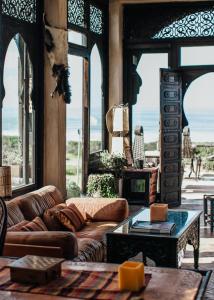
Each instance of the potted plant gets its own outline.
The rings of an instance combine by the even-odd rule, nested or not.
[[[93,174],[89,175],[88,180],[87,188],[87,192],[88,196],[95,197],[100,197],[113,198],[117,196],[115,183],[115,179],[114,175],[107,173],[103,173],[105,174]]]

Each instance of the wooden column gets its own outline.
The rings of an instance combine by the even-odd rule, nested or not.
[[[123,45],[122,41],[123,35],[123,9],[121,5],[118,0],[110,0],[109,11],[109,107],[115,104],[122,103],[123,99],[123,68]]]
[[[45,61],[44,80],[44,151],[44,185],[53,184],[62,192],[65,197],[66,193],[66,105],[62,98],[57,95],[52,98],[51,93],[54,89],[56,84],[55,80],[52,76],[52,72],[49,60],[47,56],[46,50],[44,50]],[[53,27],[67,29],[67,0],[45,0],[45,12],[48,23]]]
[[[108,102],[109,108],[113,105],[123,103],[123,42],[122,44],[123,36],[123,7],[118,0],[110,0],[109,5],[109,104]],[[111,136],[109,136],[109,149],[111,149]]]

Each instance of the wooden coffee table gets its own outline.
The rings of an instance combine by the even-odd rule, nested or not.
[[[206,288],[207,283],[209,278],[208,276],[204,277],[200,274],[196,272],[187,270],[150,267],[146,267],[145,270],[146,273],[151,273],[152,277],[149,283],[144,292],[144,300],[152,300],[156,299],[163,300],[169,300],[173,299],[180,300],[196,300],[202,299],[203,294]],[[9,300],[13,299],[14,300],[50,300],[57,299],[55,300],[76,299],[71,298],[67,298],[58,296],[51,296],[40,294],[24,293],[13,291],[4,291],[0,290],[0,299]],[[69,261],[65,261],[62,265],[62,268],[67,269],[73,270],[100,271],[117,271],[118,265],[113,264],[97,263],[77,263]],[[8,259],[0,258],[0,270],[5,266],[13,260]],[[1,277],[1,270],[0,271],[0,279]]]
[[[106,234],[107,240],[107,261],[110,263],[121,263],[126,260],[135,256],[142,251],[145,263],[147,257],[153,260],[156,264],[156,266],[178,268],[181,264],[181,258],[183,257],[187,244],[191,244],[193,246],[194,254],[194,266],[196,270],[198,268],[199,252],[200,219],[201,211],[168,210],[168,220],[176,224],[175,231],[170,235],[143,233],[136,233],[130,232],[130,227],[135,221],[139,220],[150,221],[150,213],[149,209],[142,209],[134,215],[128,218],[111,231]]]

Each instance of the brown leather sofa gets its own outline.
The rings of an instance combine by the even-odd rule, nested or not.
[[[4,255],[9,256],[21,257],[27,254],[62,257],[66,259],[71,259],[77,261],[103,261],[105,257],[105,243],[104,239],[105,233],[116,225],[128,216],[128,204],[126,200],[117,198],[113,199],[101,198],[74,198],[68,199],[65,203],[61,194],[57,188],[53,186],[47,186],[40,189],[16,198],[7,202],[8,216],[8,230],[4,250]],[[49,231],[8,231],[25,220],[31,221],[38,216],[43,219],[44,213],[49,209],[56,207],[59,203],[64,203],[69,206],[72,202],[83,217],[86,222],[85,226],[80,231],[74,232],[70,232],[64,228],[56,231],[57,228],[53,222],[53,226],[47,226]]]

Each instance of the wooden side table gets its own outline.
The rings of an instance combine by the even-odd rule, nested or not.
[[[122,173],[123,182],[122,193],[122,197],[124,197],[128,200],[129,204],[136,204],[141,205],[148,206],[156,201],[157,191],[157,189],[158,167],[154,167],[150,168],[136,169],[129,168],[131,169],[125,169]]]

